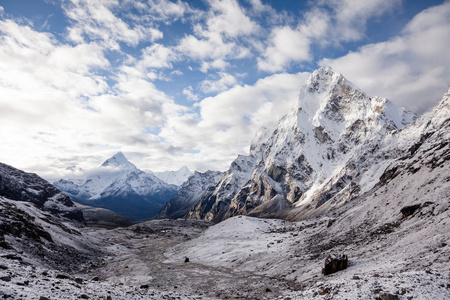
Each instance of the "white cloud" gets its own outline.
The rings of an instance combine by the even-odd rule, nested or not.
[[[213,32],[220,33],[227,37],[237,37],[243,35],[250,35],[259,29],[259,25],[250,19],[245,13],[236,0],[207,0],[212,9],[211,14],[206,22],[209,31]]]
[[[183,95],[185,95],[188,100],[195,101],[199,100],[199,99],[198,95],[194,94],[194,90],[193,90],[192,86],[188,86],[187,88],[183,89]]]
[[[127,18],[135,22],[151,24],[157,22],[162,22],[166,24],[170,24],[181,19],[182,21],[188,15],[193,15],[195,16],[203,12],[193,9],[188,2],[183,2],[180,0],[173,1],[167,0],[149,0],[145,1],[133,0],[122,0],[119,8],[123,11],[130,11],[130,7],[134,8],[139,12],[138,14],[130,12],[126,14]]]
[[[205,93],[212,93],[221,92],[236,84],[237,82],[236,78],[230,74],[222,72],[217,75],[220,77],[218,80],[205,80],[201,82],[201,90]]]
[[[162,38],[162,32],[157,29],[147,25],[137,24],[132,28],[121,18],[115,15],[114,12],[119,10],[121,4],[116,0],[65,0],[63,7],[68,17],[73,20],[72,26],[68,28],[69,33],[68,35],[71,40],[77,43],[81,43],[91,40],[102,40],[109,49],[120,50],[119,42],[123,42],[131,46],[135,46],[142,41],[153,41]]]
[[[200,70],[206,73],[210,69],[218,69],[223,71],[230,66],[228,60],[233,59],[240,59],[251,56],[251,52],[243,41],[260,30],[259,26],[247,16],[241,6],[234,0],[209,0],[210,10],[203,15],[205,19],[204,24],[200,22],[196,23],[193,27],[194,35],[187,35],[181,40],[176,48],[179,53],[189,58],[199,61],[201,65]]]
[[[301,87],[310,73],[299,73],[297,74],[277,74],[259,80],[253,85],[237,85],[213,97],[206,98],[195,104],[199,112],[184,113],[180,115],[174,115],[167,119],[164,127],[159,135],[168,143],[179,149],[196,149],[201,151],[197,154],[187,153],[180,153],[180,159],[185,159],[193,164],[195,168],[201,169],[210,168],[211,164],[217,169],[226,169],[231,161],[238,154],[243,154],[247,151],[251,140],[256,132],[263,125],[274,126],[283,115],[287,113],[295,101]]]
[[[162,144],[157,136],[158,127],[162,126],[165,116],[182,113],[186,108],[174,104],[173,100],[155,87],[145,75],[134,66],[124,66],[118,69],[117,82],[113,89],[106,84],[106,79],[96,74],[110,69],[109,61],[104,57],[102,47],[94,43],[72,46],[62,45],[51,35],[34,31],[29,26],[21,26],[10,20],[0,21],[0,114],[0,137],[3,149],[0,153],[0,161],[34,172],[39,171],[41,176],[54,177],[58,174],[62,175],[66,166],[76,164],[84,169],[92,167],[93,160],[84,158],[85,156],[98,157],[119,149],[124,151],[149,153],[158,150],[161,157],[172,148]],[[143,60],[142,65],[150,67],[158,67]],[[156,46],[152,54],[159,53]]]
[[[59,44],[51,35],[34,31],[29,26],[21,26],[10,20],[0,21],[0,31],[1,35],[0,54],[2,58],[0,62],[2,86],[10,91],[27,93],[31,96],[47,93],[49,88],[54,89],[62,93],[66,93],[73,97],[95,95],[105,90],[106,84],[103,79],[90,71],[99,68],[107,68],[110,64],[104,56],[101,47],[94,43],[78,45],[74,47]]]
[[[149,68],[167,68],[172,69],[172,64],[176,59],[176,55],[174,51],[170,48],[164,46],[160,44],[154,44],[142,50],[142,60],[138,63],[140,67]]]
[[[386,42],[367,45],[357,51],[336,59],[325,59],[319,62],[323,65],[329,65],[341,72],[350,80],[368,93],[387,97],[398,104],[418,113],[428,110],[441,98],[450,82],[450,39],[450,2],[426,10],[416,16],[406,27],[401,36]]]
[[[199,39],[192,35],[188,35],[182,39],[178,47],[178,51],[192,58],[201,60],[210,58],[212,59],[223,58],[231,54],[236,46],[235,43],[224,43],[221,37],[217,35],[213,36],[211,35],[209,39]]]
[[[270,72],[277,72],[285,70],[293,63],[299,63],[312,60],[314,56],[310,49],[316,44],[323,46],[331,43],[338,44],[345,42],[361,40],[365,36],[366,28],[366,24],[369,19],[380,16],[397,8],[401,0],[390,1],[388,0],[372,0],[368,1],[350,0],[341,1],[339,0],[322,0],[314,3],[310,10],[306,11],[303,18],[298,21],[296,26],[287,25],[277,26],[273,27],[264,50],[262,50],[262,57],[258,57],[258,69]],[[253,5],[258,9],[262,7],[256,0]]]
[[[310,48],[311,41],[305,34],[298,30],[290,28],[289,26],[275,28],[272,32],[270,38],[269,37],[270,42],[263,55],[263,58],[258,58],[258,69],[271,72],[283,71],[291,62],[296,62],[307,61],[311,59]]]

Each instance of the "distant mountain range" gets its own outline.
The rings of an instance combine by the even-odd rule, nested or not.
[[[189,177],[193,175],[193,174],[186,166],[183,167],[176,171],[153,172],[150,173],[152,173],[160,179],[165,182],[169,184],[175,185],[180,187],[184,185],[187,181]]]
[[[139,222],[148,220],[157,214],[163,205],[177,194],[179,187],[165,182],[153,174],[144,172],[139,169],[124,156],[123,153],[120,152],[105,161],[100,167],[86,175],[86,177],[81,179],[62,179],[54,183],[55,186],[76,201],[86,205],[109,209],[134,222]],[[181,182],[183,176],[178,176],[177,183]]]

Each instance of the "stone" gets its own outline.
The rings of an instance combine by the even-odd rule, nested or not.
[[[83,283],[83,279],[81,278],[75,278],[74,281],[79,284],[82,284]]]
[[[320,295],[327,295],[325,294],[329,293],[329,289],[328,288],[324,288],[320,293]]]
[[[417,205],[406,206],[404,207],[400,210],[402,214],[405,218],[413,214],[414,214],[415,211],[420,208],[420,204],[415,204]]]
[[[391,294],[389,293],[383,292],[382,294],[381,292],[379,296],[380,300],[397,300],[399,299],[398,295]]]
[[[339,255],[334,255],[330,254],[326,259],[324,268],[322,270],[323,275],[327,275],[346,269],[348,265],[348,258],[345,254]]]

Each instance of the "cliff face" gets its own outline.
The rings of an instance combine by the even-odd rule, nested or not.
[[[333,203],[338,205],[373,188],[391,160],[397,158],[401,150],[380,151],[398,140],[398,132],[415,119],[415,115],[397,107],[387,99],[378,97],[370,97],[355,87],[339,73],[330,68],[322,68],[313,73],[300,92],[297,102],[288,114],[281,119],[274,130],[265,129],[257,135],[251,145],[250,156],[240,156],[235,160],[226,174],[213,190],[205,194],[189,214],[190,217],[218,221],[237,215],[248,215],[266,217],[284,217],[293,207],[301,207],[308,214],[312,211],[321,211],[324,203]]]
[[[54,186],[35,174],[25,172],[0,162],[0,196],[11,200],[31,202],[32,203],[42,210],[51,212],[55,214],[80,221],[84,221],[81,211],[77,209],[71,199]]]

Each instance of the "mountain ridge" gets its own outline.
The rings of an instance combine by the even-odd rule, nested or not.
[[[266,129],[256,135],[250,147],[250,154],[246,159],[252,166],[244,168],[241,155],[234,161],[224,177],[211,194],[203,197],[191,211],[188,217],[219,221],[240,214],[265,217],[283,217],[291,208],[302,205],[307,210],[314,210],[331,199],[334,203],[344,202],[357,195],[371,189],[375,184],[373,179],[382,173],[381,169],[387,166],[386,158],[395,154],[384,153],[384,157],[377,157],[379,150],[397,139],[396,133],[417,118],[414,114],[396,106],[387,99],[379,97],[370,97],[350,83],[343,75],[327,67],[314,71],[301,90],[297,101],[289,113],[280,120],[275,130],[271,131]],[[243,169],[247,169],[245,176],[249,180],[232,185],[226,183],[232,173]]]

